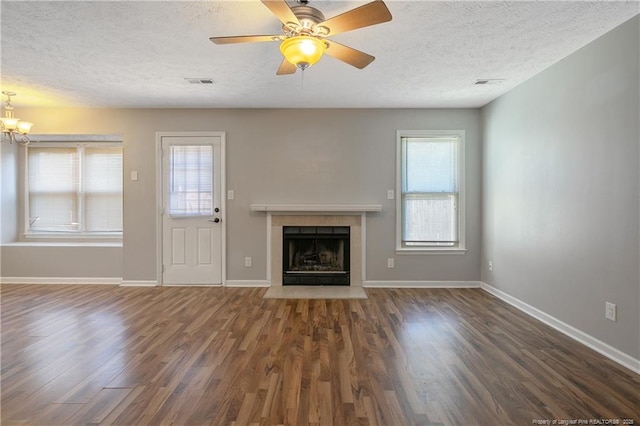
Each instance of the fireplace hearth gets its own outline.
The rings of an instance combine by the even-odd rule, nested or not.
[[[350,285],[350,226],[283,226],[283,285]]]

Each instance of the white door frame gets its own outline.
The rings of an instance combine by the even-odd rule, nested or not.
[[[221,278],[222,286],[226,286],[226,165],[225,132],[219,131],[213,132],[156,132],[156,221],[157,249],[156,264],[157,286],[163,286],[163,220],[162,216],[164,212],[163,199],[163,174],[162,141],[162,137],[219,137],[221,142],[220,151],[220,193],[221,245]]]

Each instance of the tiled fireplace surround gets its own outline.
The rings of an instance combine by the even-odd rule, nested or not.
[[[361,287],[365,277],[366,217],[367,212],[381,211],[381,205],[373,205],[251,205],[251,211],[267,211],[267,273],[271,286],[282,286],[283,226],[350,226],[350,287]]]

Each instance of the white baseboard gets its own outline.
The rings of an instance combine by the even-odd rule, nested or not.
[[[121,284],[122,280],[120,277],[0,277],[0,283],[5,284],[89,284],[112,285],[117,285]]]
[[[157,287],[159,283],[155,280],[122,280],[120,286],[125,287]]]
[[[162,287],[181,287],[185,288],[190,287],[206,288],[209,287],[214,288],[218,288],[222,287],[222,284],[163,284]]]
[[[480,287],[484,290],[534,318],[546,324],[573,339],[579,342],[636,373],[640,374],[640,360],[629,355],[570,325],[565,323],[550,315],[488,284],[481,282]]]
[[[270,287],[270,283],[265,280],[228,280],[224,283],[226,287]]]
[[[370,288],[480,288],[480,281],[375,281],[367,280],[363,282],[363,287]]]
[[[480,281],[362,281],[362,287],[375,288],[480,288]],[[227,280],[224,286],[231,287],[270,287],[271,283],[265,280]]]

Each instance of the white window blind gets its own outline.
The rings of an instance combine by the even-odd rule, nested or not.
[[[123,204],[122,189],[123,185],[122,176],[122,148],[106,147],[104,148],[85,148],[84,192],[86,229],[95,232],[114,232],[122,231],[122,216]]]
[[[213,147],[206,145],[174,145],[170,147],[169,158],[169,215],[174,216],[204,216],[213,214]]]
[[[401,137],[401,215],[402,219],[401,238],[402,245],[406,247],[435,246],[457,246],[459,242],[459,213],[458,209],[459,189],[459,136],[449,137]]]
[[[88,144],[78,144],[65,146],[30,146],[27,151],[28,165],[27,185],[28,213],[27,233],[59,233],[72,234],[95,233],[122,233],[122,162],[123,152],[122,147],[92,146]]]
[[[29,166],[28,187],[29,201],[30,231],[44,231],[77,232],[79,228],[79,197],[80,183],[78,150],[74,148],[33,148],[28,149]]]

